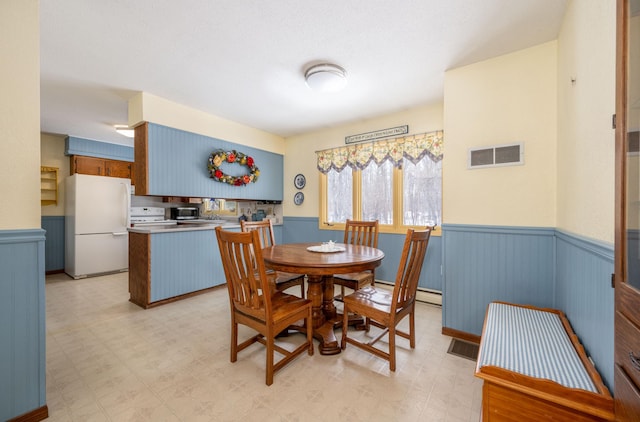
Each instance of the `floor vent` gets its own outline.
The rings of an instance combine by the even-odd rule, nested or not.
[[[478,353],[479,349],[479,345],[474,343],[469,342],[453,338],[447,352],[448,353],[460,357],[475,361],[477,360]]]
[[[524,159],[523,144],[519,143],[520,144],[514,144],[495,146],[476,149],[469,149],[468,160],[468,168],[481,168],[507,166],[518,165],[524,165]]]

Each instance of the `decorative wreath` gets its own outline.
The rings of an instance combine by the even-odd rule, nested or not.
[[[208,168],[210,173],[210,177],[219,182],[229,184],[233,186],[244,186],[248,184],[257,182],[260,172],[257,166],[256,166],[253,158],[235,150],[227,151],[220,149],[210,154]],[[232,176],[224,174],[219,168],[223,162],[232,163],[237,163],[248,168],[250,172],[247,174],[240,176]]]

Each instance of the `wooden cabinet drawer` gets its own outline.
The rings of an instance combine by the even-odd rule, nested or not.
[[[616,311],[615,320],[615,336],[617,340],[615,354],[615,361],[629,377],[636,386],[640,386],[640,368],[635,366],[640,364],[640,329],[622,313]],[[638,358],[638,362],[634,366],[633,358]],[[633,357],[631,355],[633,352]]]
[[[615,398],[615,408],[616,420],[635,421],[640,421],[640,393],[637,388],[621,367],[615,364],[615,373],[614,378],[616,395]]]

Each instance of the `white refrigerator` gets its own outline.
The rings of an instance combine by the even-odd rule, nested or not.
[[[65,272],[75,279],[112,272],[124,271],[128,270],[128,231],[130,216],[130,203],[131,185],[129,179],[78,174],[74,174],[65,179]]]

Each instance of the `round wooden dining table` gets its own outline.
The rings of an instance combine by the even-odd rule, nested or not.
[[[337,315],[334,298],[333,274],[342,274],[372,270],[380,265],[384,255],[381,250],[366,246],[338,243],[334,243],[336,251],[328,252],[319,250],[322,242],[300,243],[280,244],[262,249],[263,258],[266,267],[278,271],[301,274],[306,274],[308,278],[308,297],[312,302],[312,313],[314,337],[320,341],[319,350],[322,355],[331,355],[340,353],[341,349],[334,332],[334,324],[341,322],[341,318]]]

